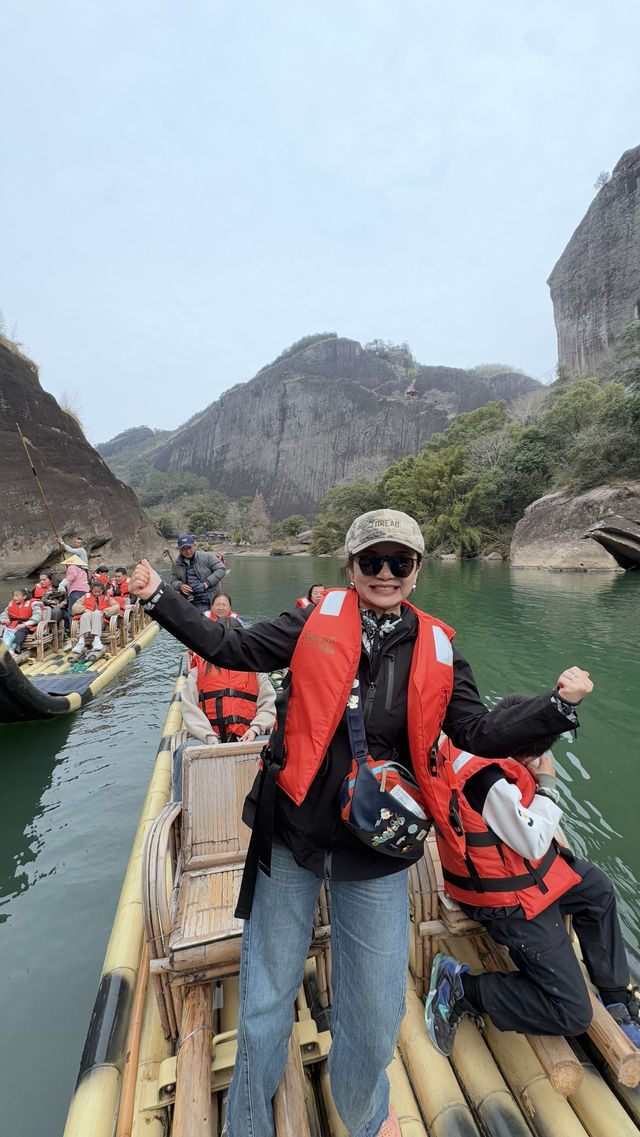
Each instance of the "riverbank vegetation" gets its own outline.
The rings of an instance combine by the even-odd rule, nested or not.
[[[434,435],[420,453],[395,462],[375,484],[364,479],[329,491],[323,500],[313,530],[312,553],[330,552],[340,545],[350,521],[359,513],[382,506],[404,510],[416,517],[424,533],[427,552],[472,557],[481,552],[507,553],[513,529],[528,505],[541,496],[559,489],[578,491],[619,478],[640,476],[640,320],[636,320],[621,334],[613,354],[594,377],[577,379],[561,373],[552,385],[522,398],[510,408],[504,401],[490,403],[470,413],[459,415],[444,432]]]
[[[592,377],[579,379],[561,372],[552,385],[534,390],[509,407],[505,401],[492,402],[455,418],[444,432],[434,435],[420,453],[395,461],[375,483],[364,478],[328,491],[314,520],[297,516],[273,523],[260,493],[231,500],[213,488],[207,478],[176,469],[159,471],[150,464],[151,452],[167,432],[151,432],[136,445],[107,459],[111,469],[134,489],[143,508],[165,536],[172,538],[179,532],[222,535],[236,545],[271,546],[274,552],[286,552],[299,533],[312,527],[312,553],[330,553],[341,547],[350,521],[359,513],[384,506],[408,511],[419,520],[429,553],[454,553],[463,557],[508,550],[513,530],[529,503],[554,490],[579,491],[620,478],[640,477],[640,320],[635,321],[621,334],[612,356]],[[374,340],[367,348],[399,362],[410,349]],[[323,333],[292,345],[290,352],[336,334]],[[506,370],[503,365],[485,365],[476,371]]]

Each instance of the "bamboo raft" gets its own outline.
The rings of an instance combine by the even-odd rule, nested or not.
[[[20,665],[13,659],[6,643],[0,641],[0,723],[13,723],[48,719],[80,709],[95,697],[157,634],[160,627],[137,606],[126,611],[124,617],[113,616],[103,636],[104,651],[94,657],[91,653],[78,663],[62,652],[56,626],[42,621],[28,643],[28,650],[33,651],[33,656]]]
[[[256,744],[185,748],[183,805],[170,801],[172,755],[183,736],[180,699],[184,670],[176,682],[120,898],[64,1137],[217,1137],[224,1125],[224,1103],[235,1057],[238,998],[237,977],[241,923],[232,917],[248,834],[240,820],[242,800],[256,768]],[[432,955],[444,947],[477,970],[512,966],[506,955],[444,893],[436,848],[431,842],[424,858],[410,870],[411,935],[406,1014],[389,1074],[392,1098],[405,1137],[636,1137],[640,1132],[640,1055],[595,999],[593,1026],[580,1040],[548,1039],[497,1031],[488,1018],[482,1031],[467,1019],[459,1026],[451,1060],[441,1057],[430,1044],[424,1021],[424,1002]],[[322,889],[303,985],[296,1000],[294,1025],[286,1071],[273,1103],[277,1137],[349,1137],[331,1099],[326,1063],[330,1040],[330,896]]]

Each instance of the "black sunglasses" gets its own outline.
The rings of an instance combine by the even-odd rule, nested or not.
[[[384,564],[388,564],[390,571],[394,577],[405,578],[409,577],[417,564],[416,560],[409,556],[400,554],[386,555],[379,555],[358,555],[358,566],[364,576],[374,576],[379,574]]]

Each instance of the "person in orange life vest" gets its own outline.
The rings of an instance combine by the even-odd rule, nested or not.
[[[463,1017],[488,1013],[497,1028],[536,1034],[580,1034],[588,1028],[592,1015],[589,994],[562,917],[570,913],[587,971],[609,1012],[636,1046],[640,1046],[640,1022],[637,999],[628,988],[630,977],[612,882],[602,870],[557,843],[555,832],[562,816],[552,755],[546,752],[559,736],[549,736],[498,762],[460,751],[445,742],[437,757],[443,802],[448,802],[454,784],[463,835],[456,833],[443,814],[437,822],[437,838],[446,889],[472,918],[484,924],[494,939],[508,947],[518,972],[470,974],[467,967],[446,954],[436,956],[425,1014],[431,1038],[439,1052],[450,1055],[457,1026]],[[570,676],[562,695],[575,701],[589,690],[578,674]],[[497,703],[498,709],[520,704],[527,696],[514,694]]]
[[[85,636],[89,634],[93,636],[92,651],[103,650],[101,635],[104,624],[108,622],[111,616],[119,614],[120,610],[119,606],[112,596],[107,595],[103,582],[95,577],[91,582],[90,591],[73,605],[73,618],[79,618],[79,638],[71,655],[80,655],[85,649]]]
[[[33,589],[33,598],[41,601],[44,608],[49,610],[49,619],[57,624],[63,623],[65,631],[68,635],[68,623],[67,600],[65,593],[58,591],[51,573],[47,571],[42,571],[39,576],[38,582]]]
[[[192,667],[182,689],[181,704],[184,725],[190,736],[202,743],[211,744],[221,741],[253,741],[257,736],[269,734],[275,725],[275,690],[267,674],[221,669],[194,654]],[[180,801],[182,794],[182,747],[178,747],[174,755],[173,768],[174,797]],[[220,616],[228,628],[241,627],[234,618]]]
[[[109,587],[110,593],[115,596],[120,596],[125,600],[130,599],[130,591],[129,589],[130,579],[124,567],[117,567],[114,571],[114,576],[107,582]]]
[[[365,696],[364,717],[369,752],[375,761],[394,756],[416,776],[427,804],[434,794],[429,758],[442,725],[456,745],[501,759],[530,740],[569,729],[577,720],[574,709],[553,689],[510,709],[489,712],[481,701],[468,662],[452,647],[453,629],[408,602],[420,572],[425,540],[416,521],[400,511],[382,509],[355,518],[344,540],[350,588],[328,590],[316,606],[295,607],[276,618],[231,631],[220,622],[199,619],[144,560],[132,573],[131,587],[155,619],[185,645],[222,668],[263,671],[290,666],[292,679],[285,729],[286,764],[278,775],[270,875],[259,870],[250,918],[245,924],[240,983],[241,1007],[236,1064],[228,1098],[227,1123],[229,1137],[273,1137],[272,1099],[285,1065],[294,998],[303,974],[314,910],[323,878],[330,878],[332,903],[333,1041],[328,1061],[334,1103],[348,1132],[359,1137],[400,1135],[399,1124],[390,1111],[387,1071],[404,1013],[408,946],[407,860],[382,854],[359,840],[340,819],[339,794],[353,761],[344,711],[356,679]],[[250,824],[255,816],[255,789],[245,804],[245,817]]]
[[[39,575],[38,581],[33,589],[33,598],[36,599],[41,600],[45,594],[47,592],[55,587],[52,574],[46,571],[42,571]]]
[[[12,598],[0,616],[0,623],[13,632],[13,641],[10,653],[15,657],[20,654],[20,649],[27,635],[33,631],[42,618],[42,606],[39,600],[30,598],[27,590],[23,588],[13,589]]]
[[[96,568],[91,574],[90,580],[97,579],[101,580],[107,590],[109,583],[109,567],[103,564],[96,567]]]
[[[211,618],[216,619],[231,618],[237,622],[239,626],[244,627],[245,625],[239,614],[232,610],[231,603],[231,599],[229,595],[221,592],[213,601],[209,613],[205,613]]]
[[[324,585],[320,584],[313,584],[309,589],[306,597],[301,597],[296,600],[296,605],[305,608],[312,604],[316,604],[322,597],[325,590]]]

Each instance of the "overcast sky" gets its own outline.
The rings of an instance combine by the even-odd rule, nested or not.
[[[409,343],[420,363],[463,366],[502,360],[547,381],[556,363],[556,339],[546,278],[594,196],[595,178],[640,141],[640,6],[636,0],[463,0],[450,5],[424,0],[246,0],[242,4],[209,0],[28,0],[3,0],[0,10],[2,136],[0,302],[5,324],[39,366],[43,388],[76,402],[89,440],[98,443],[133,425],[174,428],[306,334],[328,330],[364,342],[376,338]]]

